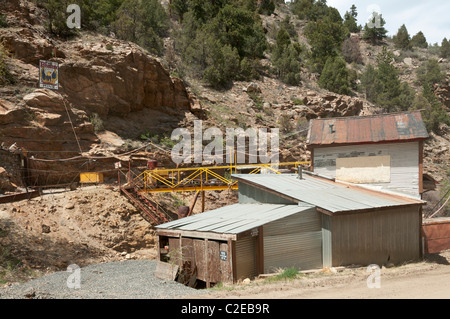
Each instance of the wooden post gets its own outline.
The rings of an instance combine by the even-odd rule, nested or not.
[[[205,243],[204,244],[205,248],[205,252],[204,256],[205,260],[205,270],[206,284],[206,288],[210,288],[210,277],[209,272],[210,274],[208,267],[209,260],[208,259],[208,239],[205,239]]]
[[[202,190],[202,212],[206,211],[205,210],[205,191]]]
[[[156,242],[157,256],[157,260],[160,261],[161,261],[161,254],[160,239],[159,235],[156,235]]]

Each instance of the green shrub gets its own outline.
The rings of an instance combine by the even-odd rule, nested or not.
[[[412,48],[410,35],[409,34],[405,25],[403,24],[399,29],[396,35],[394,35],[393,40],[394,44],[396,48],[404,50],[408,50]]]
[[[441,45],[440,52],[440,57],[443,58],[449,58],[450,56],[450,41],[447,40],[447,38],[444,38]]]
[[[8,27],[8,25],[6,21],[6,16],[0,13],[0,28],[4,28]]]
[[[348,71],[346,67],[345,61],[338,57],[334,58],[330,57],[327,61],[324,67],[318,83],[320,87],[324,88],[333,92],[340,94],[350,94],[350,85]]]
[[[0,43],[0,84],[14,84],[16,81],[14,77],[11,73],[8,66],[7,61],[7,55],[6,50],[3,45],[4,44]]]
[[[418,81],[421,85],[430,84],[428,85],[433,85],[439,83],[444,79],[445,75],[436,59],[429,59],[429,60],[425,62],[422,66],[418,68],[416,72]]]
[[[420,31],[415,35],[413,36],[411,40],[411,44],[413,47],[426,48],[428,47],[428,44],[426,39],[422,31]]]
[[[94,128],[94,132],[98,133],[99,132],[103,131],[104,129],[103,121],[97,113],[92,113],[94,114],[90,117],[90,121]]]
[[[336,22],[327,17],[323,20],[308,23],[305,29],[305,34],[311,47],[311,58],[309,63],[313,72],[321,73],[324,66],[328,58],[335,57],[339,54],[343,41],[349,36],[348,29],[340,22]]]
[[[164,8],[158,0],[125,0],[121,5],[117,11],[117,19],[111,24],[116,34],[120,39],[133,42],[138,44],[152,53],[158,55],[163,54],[163,42],[161,38],[168,35],[169,27],[169,20]]]

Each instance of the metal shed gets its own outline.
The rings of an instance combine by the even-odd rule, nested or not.
[[[339,266],[354,264],[374,264],[399,263],[418,259],[421,254],[421,227],[422,221],[421,206],[426,203],[420,200],[371,190],[348,184],[335,182],[325,179],[306,175],[300,180],[296,174],[281,174],[279,175],[233,175],[239,182],[239,200],[243,203],[269,202],[276,197],[280,200],[314,205],[320,216],[322,241],[321,249],[323,267]]]
[[[424,202],[417,199],[379,192],[304,174],[302,178],[294,174],[240,175],[232,175],[239,182],[239,203],[157,226],[156,231],[158,238],[159,260],[175,264],[208,285],[219,282],[234,281],[283,268],[294,267],[302,270],[354,264],[366,265],[375,264],[400,263],[418,259],[421,253],[421,206]]]
[[[215,210],[181,219],[157,226],[156,231],[158,238],[159,260],[174,263],[183,268],[197,279],[205,282],[207,286],[214,283],[223,282],[235,282],[242,279],[251,278],[259,274],[271,272],[279,268],[295,267],[303,269],[322,268],[321,242],[322,238],[320,215],[312,205],[301,203],[300,205],[266,204],[237,204],[223,207]]]

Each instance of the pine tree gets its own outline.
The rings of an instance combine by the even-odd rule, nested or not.
[[[353,4],[350,10],[350,12],[347,11],[344,16],[344,24],[348,29],[349,31],[353,33],[357,33],[361,31],[361,26],[358,26],[357,23],[357,13],[356,6]]]
[[[279,78],[284,82],[291,85],[298,85],[300,81],[300,70],[301,66],[299,60],[299,53],[291,42],[290,36],[284,27],[281,27],[277,34],[276,40],[276,44],[273,50],[272,56],[272,60],[275,67],[276,67]]]
[[[446,58],[450,57],[450,42],[446,39],[448,38],[444,38],[441,45],[440,52],[440,57],[442,58]]]
[[[66,12],[67,6],[73,2],[69,0],[43,0],[43,6],[47,11],[49,18],[48,22],[46,22],[46,27],[50,33],[65,38],[73,36],[77,34],[77,29],[74,28],[72,29],[67,26],[67,21]]]
[[[271,15],[275,10],[275,4],[273,0],[261,0],[259,6],[259,10],[258,10],[260,14],[269,15]]]
[[[388,112],[403,110],[406,110],[410,108],[414,98],[414,92],[410,86],[405,82],[401,82],[398,71],[393,64],[393,54],[384,47],[382,51],[377,57],[377,65],[375,69],[371,64],[367,67],[361,78],[361,82],[366,94],[366,98],[370,101],[380,106]]]
[[[412,37],[411,41],[411,45],[414,47],[423,48],[427,48],[428,46],[427,40],[426,39],[422,31],[419,31],[417,34]]]
[[[432,86],[435,84],[439,83],[444,79],[445,75],[441,69],[440,65],[436,59],[430,59],[421,66],[416,70],[418,82],[422,85],[428,85]]]
[[[326,62],[321,75],[318,82],[319,86],[326,89],[339,94],[350,94],[350,84],[349,80],[348,73],[345,62],[339,57],[329,57]]]
[[[222,46],[220,40],[216,40],[210,44],[210,49],[207,58],[207,63],[209,66],[204,72],[204,79],[215,88],[223,87],[231,83],[239,72],[239,55],[236,48],[233,48],[229,45]]]
[[[113,25],[115,31],[118,37],[124,40],[135,42],[152,53],[157,55],[161,55],[163,51],[163,43],[161,38],[167,34],[169,28],[167,15],[164,9],[158,0],[125,0],[120,7],[117,13],[117,19]]]
[[[426,127],[428,131],[438,132],[440,124],[450,125],[450,118],[444,108],[442,104],[438,99],[434,93],[430,84],[425,84],[422,89],[422,95],[428,103],[423,103],[424,101],[422,100],[423,105],[415,105],[415,107],[423,109],[422,113],[424,122]]]
[[[372,18],[370,22],[365,24],[364,28],[363,39],[367,40],[373,44],[377,44],[385,38],[388,31],[383,27],[386,23],[381,14],[374,12]]]
[[[337,56],[339,54],[343,41],[348,35],[348,29],[339,22],[334,22],[327,18],[325,19],[316,21],[312,21],[308,23],[305,29],[305,34],[311,47],[311,57],[310,64],[313,72],[321,72],[328,58]]]
[[[393,38],[394,46],[395,44],[396,48],[405,50],[407,49],[411,49],[411,41],[410,36],[405,25],[403,24],[399,29],[397,33]]]

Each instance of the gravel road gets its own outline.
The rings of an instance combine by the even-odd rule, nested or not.
[[[203,292],[169,280],[162,280],[154,276],[156,265],[156,260],[128,260],[130,261],[114,262],[90,265],[73,272],[63,271],[50,274],[28,282],[0,289],[0,299],[22,299],[26,298],[33,299],[162,299],[181,298],[187,295],[202,294]],[[77,283],[75,278],[79,270],[79,288],[75,287]]]

